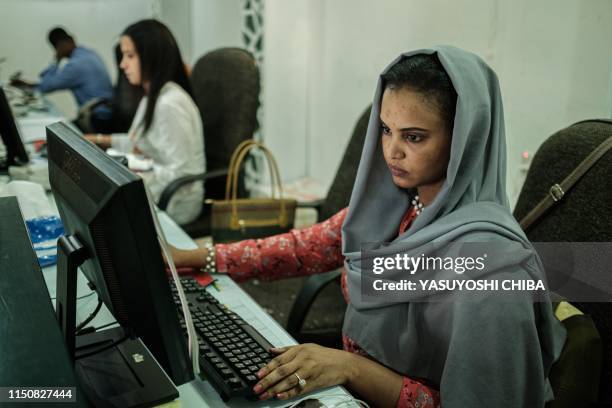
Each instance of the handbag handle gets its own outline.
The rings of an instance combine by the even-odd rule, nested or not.
[[[231,223],[235,228],[241,228],[249,226],[269,225],[272,222],[276,222],[281,226],[286,226],[288,221],[283,194],[281,179],[277,164],[271,152],[262,144],[254,140],[249,140],[240,144],[232,156],[226,187],[226,200],[230,200],[232,210]],[[255,147],[259,148],[263,151],[268,163],[271,179],[272,196],[274,199],[275,193],[275,186],[278,188],[280,209],[278,219],[252,221],[240,220],[238,216],[237,201],[237,195],[238,177],[242,163],[247,154]]]
[[[254,141],[253,139],[249,139],[242,142],[235,148],[233,152],[230,160],[228,174],[226,179],[225,200],[229,200],[231,188],[231,180],[233,180],[233,176],[235,169],[235,165],[236,159],[240,152],[247,146],[253,143]]]
[[[260,146],[263,146],[261,144],[253,139],[249,139],[240,143],[236,148],[232,154],[230,161],[228,174],[226,180],[226,185],[225,200],[230,200],[230,193],[232,190],[232,184],[234,180],[234,174],[237,175],[240,169],[242,158],[239,163],[235,163],[242,152],[242,151],[246,149],[250,150],[252,145],[256,145],[259,143]],[[275,189],[276,187],[275,183],[273,183],[274,179],[273,169],[271,165],[269,165],[270,177],[271,182],[272,180],[271,189],[271,197],[275,197],[276,193]],[[268,162],[270,161],[268,158]]]
[[[559,202],[564,196],[587,171],[612,147],[612,136],[605,140],[584,159],[564,180],[551,186],[547,195],[520,221],[520,227],[525,231],[551,207]]]

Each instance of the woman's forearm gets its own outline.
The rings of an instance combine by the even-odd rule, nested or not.
[[[110,135],[98,134],[88,134],[84,135],[85,139],[95,144],[101,148],[103,149],[107,149],[111,147],[112,143],[112,136]]]
[[[205,262],[206,257],[208,254],[208,249],[204,247],[200,247],[196,249],[190,250],[184,250],[175,248],[171,246],[172,255],[174,262],[177,267],[194,268],[198,269],[203,267]]]
[[[378,363],[367,358],[356,354],[348,353],[352,356],[349,360],[346,385],[349,390],[372,405],[384,407],[392,407],[396,406],[402,389],[403,377],[391,370]]]

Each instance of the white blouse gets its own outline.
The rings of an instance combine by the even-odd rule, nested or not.
[[[137,152],[152,160],[152,170],[140,173],[149,189],[155,201],[158,202],[162,192],[171,182],[183,176],[203,173],[206,167],[204,150],[203,127],[199,110],[187,92],[175,82],[167,82],[162,88],[156,103],[152,122],[147,132],[143,134],[143,121],[148,97],[144,96],[140,102],[127,137],[123,136],[112,137],[112,147],[123,152]],[[173,196],[166,211],[179,224],[189,223],[199,216],[202,206],[204,194],[203,183],[198,181],[181,187]]]

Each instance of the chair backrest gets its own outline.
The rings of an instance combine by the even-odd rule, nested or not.
[[[192,70],[191,79],[195,101],[200,111],[204,127],[205,149],[208,170],[214,170],[228,167],[231,156],[236,147],[243,141],[251,138],[258,127],[257,112],[259,104],[260,82],[259,70],[253,57],[248,51],[238,48],[220,48],[207,53],[198,60]],[[215,179],[206,183],[206,198],[222,198],[224,194],[225,180]]]
[[[359,118],[355,126],[334,179],[330,187],[327,195],[322,205],[318,217],[320,221],[327,219],[347,206],[349,202],[358,169],[368,124],[371,109],[371,105],[366,108]]]
[[[612,149],[594,165],[559,202],[530,227],[526,233],[532,242],[608,242],[612,240],[612,155]],[[554,134],[544,142],[535,155],[514,211],[517,220],[522,219],[548,192],[552,185],[561,181],[589,154],[606,139],[612,135],[612,124],[595,120],[577,123]],[[612,390],[609,386],[612,382],[612,303],[573,303],[581,310],[592,317],[600,334],[604,350],[599,402],[612,403]]]

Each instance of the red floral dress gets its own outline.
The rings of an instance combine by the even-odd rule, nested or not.
[[[242,281],[256,277],[263,280],[268,280],[316,274],[341,268],[343,264],[341,228],[349,208],[346,208],[324,222],[302,229],[294,229],[287,233],[256,240],[247,240],[231,244],[216,244],[216,265],[219,272],[228,274],[236,281]],[[407,408],[432,408],[440,406],[439,390],[404,376],[402,389],[396,407]],[[366,352],[347,336],[343,335],[344,350],[370,358]],[[399,234],[407,230],[417,214],[411,206],[400,223]],[[346,288],[346,272],[343,271],[341,280],[344,299],[349,302],[348,292]]]

